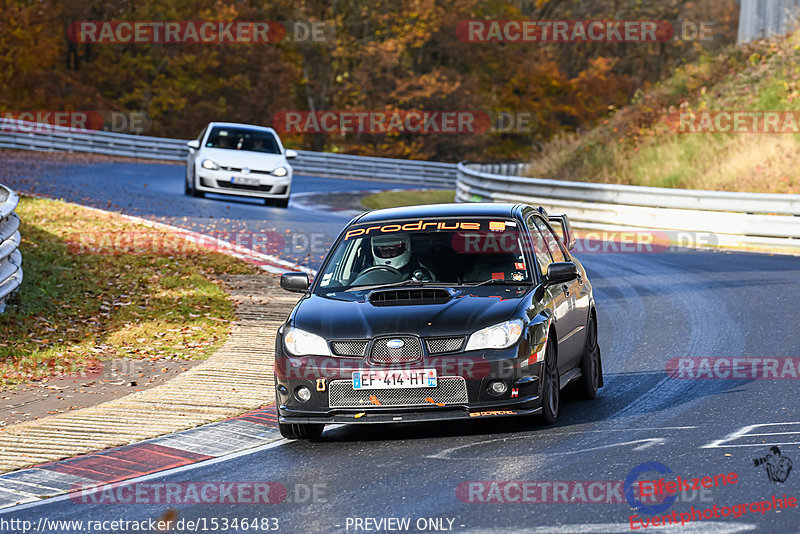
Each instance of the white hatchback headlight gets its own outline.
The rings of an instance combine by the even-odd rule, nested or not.
[[[278,167],[272,171],[272,174],[276,176],[281,177],[286,176],[288,172],[286,168],[284,167]]]
[[[515,319],[485,328],[474,333],[469,338],[465,351],[485,349],[503,349],[509,347],[518,341],[523,331],[523,321],[520,319]]]
[[[286,348],[292,355],[299,356],[309,355],[326,356],[331,356],[326,340],[322,337],[294,327],[287,327],[284,334],[284,344]]]
[[[201,164],[203,168],[211,170],[215,170],[219,169],[219,166],[213,161],[209,159],[204,159]]]

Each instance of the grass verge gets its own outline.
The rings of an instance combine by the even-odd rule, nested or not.
[[[234,306],[214,277],[223,273],[242,274],[256,272],[254,267],[239,260],[181,243],[167,232],[128,222],[118,215],[90,210],[70,203],[24,197],[16,210],[23,222],[21,227],[24,280],[22,289],[0,319],[4,333],[0,339],[0,384],[8,386],[51,376],[77,374],[103,360],[116,358],[183,359],[202,359],[214,352],[227,336],[230,321],[234,318]],[[136,236],[143,237],[135,248],[130,246]]]
[[[595,128],[579,134],[568,134],[548,142],[534,159],[528,175],[543,178],[677,188],[776,193],[800,193],[800,135],[789,133],[682,133],[678,127],[681,114],[721,111],[797,111],[800,100],[800,31],[781,40],[755,42],[741,47],[733,47],[718,56],[704,56],[694,62],[678,67],[670,77],[636,96],[631,103],[618,110],[611,110],[609,117]]]
[[[417,191],[390,191],[378,193],[365,197],[361,202],[366,209],[379,209],[405,206],[444,203],[452,203],[455,199],[455,190],[419,190]]]

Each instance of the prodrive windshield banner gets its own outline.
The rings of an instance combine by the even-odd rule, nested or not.
[[[521,247],[528,248],[528,241],[523,239],[516,221],[509,220],[491,219],[480,220],[476,219],[465,221],[454,219],[421,219],[413,221],[399,221],[382,224],[354,226],[346,231],[345,241],[357,238],[414,233],[414,234],[439,232],[452,234],[450,245],[455,253],[462,254],[521,254]]]

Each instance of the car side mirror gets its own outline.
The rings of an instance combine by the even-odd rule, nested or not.
[[[281,288],[290,292],[303,293],[307,292],[310,286],[308,275],[305,273],[291,272],[282,274],[280,281]]]
[[[200,142],[197,140],[191,140],[186,143],[189,148],[194,149],[196,150],[200,148]]]
[[[549,265],[545,279],[545,283],[548,285],[552,285],[569,282],[573,280],[578,276],[577,268],[574,262],[557,262]]]
[[[288,159],[293,159],[297,157],[298,155],[297,151],[289,149],[288,148],[285,152],[285,157]]]

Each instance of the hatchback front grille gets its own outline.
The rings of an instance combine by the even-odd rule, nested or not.
[[[464,341],[464,337],[454,337],[452,338],[443,338],[427,339],[426,342],[427,348],[429,353],[434,354],[452,352],[460,350]]]
[[[226,181],[217,180],[217,186],[221,188],[229,189],[248,190],[266,192],[271,192],[273,185],[251,185],[235,183],[230,182]]]
[[[377,338],[374,342],[371,351],[370,358],[373,363],[384,364],[396,364],[414,362],[420,360],[422,356],[421,344],[419,339],[415,337],[405,336],[400,336],[396,337],[391,337]],[[399,345],[398,347],[392,347],[393,343]]]
[[[444,304],[448,302],[452,295],[445,289],[429,289],[411,289],[393,290],[375,291],[369,295],[369,302],[375,306],[391,306]]]
[[[436,388],[379,389],[373,390],[353,390],[352,380],[334,380],[329,383],[329,407],[336,408],[390,406],[409,406],[466,404],[468,400],[466,382],[463,377],[440,377]]]
[[[363,357],[365,354],[368,341],[353,340],[355,341],[333,341],[331,342],[333,354],[337,356],[354,357]]]

